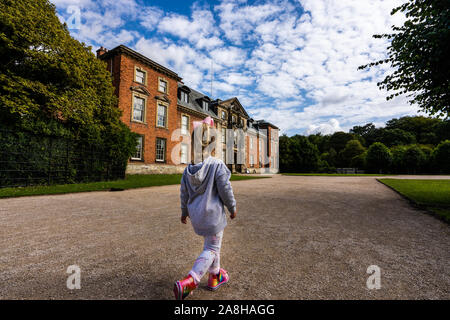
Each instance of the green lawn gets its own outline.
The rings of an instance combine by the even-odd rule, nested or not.
[[[282,175],[293,176],[392,176],[392,174],[347,174],[329,173],[282,173]]]
[[[450,222],[450,180],[436,180],[414,179],[384,179],[379,179],[379,181],[395,190],[419,206],[433,212],[444,219],[445,221]]]
[[[56,194],[96,191],[115,189],[117,190],[157,186],[179,184],[181,179],[181,174],[156,174],[154,175],[127,175],[125,179],[121,180],[98,182],[59,185],[45,186],[35,186],[15,188],[0,188],[0,198],[37,195]],[[256,175],[248,176],[232,175],[230,180],[233,181],[266,178],[270,178]]]

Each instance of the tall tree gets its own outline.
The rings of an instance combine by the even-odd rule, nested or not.
[[[402,11],[406,16],[406,20],[402,26],[393,26],[393,33],[388,34],[374,35],[375,38],[384,38],[391,41],[388,50],[388,58],[358,67],[362,69],[381,64],[389,64],[394,71],[377,84],[380,88],[392,92],[387,98],[388,100],[401,94],[407,94],[412,104],[416,104],[431,115],[437,115],[449,117],[450,107],[450,6],[449,0],[411,0],[392,10],[391,15]]]
[[[359,140],[351,140],[349,141],[348,141],[345,147],[339,154],[339,159],[340,161],[339,166],[344,167],[351,167],[353,158],[357,157],[365,152],[365,149],[361,144]]]
[[[367,166],[370,171],[377,173],[383,173],[388,171],[391,165],[392,159],[392,155],[388,148],[383,144],[379,142],[375,142],[377,143],[372,144],[367,151],[366,160]]]
[[[106,70],[105,63],[96,58],[89,47],[71,37],[66,25],[61,24],[56,14],[55,6],[47,0],[1,0],[0,5],[0,84],[0,121],[38,131],[50,132],[57,127],[63,128],[75,136],[81,135],[90,140],[101,141],[103,136],[108,136],[113,132],[120,136],[129,129],[120,122],[120,110],[116,107],[117,101],[109,72]]]

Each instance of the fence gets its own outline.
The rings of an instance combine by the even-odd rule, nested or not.
[[[121,179],[125,177],[126,161],[116,156],[106,147],[101,145],[89,144],[85,142],[54,136],[39,135],[28,132],[4,130],[0,130],[0,187],[19,187],[37,185],[48,185],[111,180],[116,179]]]

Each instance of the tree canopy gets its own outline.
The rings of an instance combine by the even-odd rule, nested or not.
[[[117,101],[112,84],[112,80],[105,63],[101,61],[92,53],[91,48],[71,37],[66,25],[61,23],[56,14],[55,6],[47,0],[1,0],[0,5],[0,100],[0,128],[16,134],[24,132],[43,138],[34,142],[43,153],[45,148],[40,146],[46,137],[52,136],[71,141],[75,149],[101,146],[101,155],[109,158],[120,164],[119,168],[125,168],[127,160],[135,150],[136,137],[125,124],[120,121],[121,112],[117,105]],[[19,139],[22,149],[35,150],[27,145],[33,143],[28,139]],[[0,144],[0,150],[8,150],[6,145]]]
[[[425,111],[433,115],[449,117],[450,107],[450,8],[449,0],[411,0],[392,10],[391,15],[402,12],[406,15],[406,20],[402,26],[393,26],[393,33],[388,34],[374,35],[375,38],[384,38],[390,40],[390,44],[388,48],[388,58],[367,64],[358,68],[362,69],[381,64],[389,64],[394,71],[377,84],[380,88],[392,92],[386,99],[390,99],[401,94],[407,94],[412,104],[416,104]]]
[[[81,137],[93,141],[100,141],[105,134],[109,136],[113,133],[121,136],[129,129],[120,120],[120,111],[116,106],[117,102],[112,84],[111,77],[102,61],[98,60],[92,52],[91,48],[71,37],[66,25],[61,24],[56,14],[55,6],[46,0],[1,0],[0,5],[0,69],[0,121],[4,124],[14,125],[37,132],[55,133]]]
[[[348,133],[342,131],[326,135],[319,133],[312,134],[303,138],[298,135],[291,137],[283,136],[280,141],[280,167],[281,171],[309,172],[313,171],[324,172],[336,172],[336,168],[355,168],[379,173],[379,171],[397,173],[450,173],[447,163],[450,163],[447,151],[447,144],[442,144],[444,140],[449,140],[450,130],[450,120],[420,116],[406,116],[389,120],[384,127],[377,127],[372,123],[353,127]],[[299,151],[293,152],[298,148],[304,148],[302,156]],[[314,150],[317,150],[320,156],[316,158]],[[377,157],[384,159],[378,162]],[[305,138],[310,144],[303,142]],[[313,155],[306,158],[306,154]],[[303,144],[297,144],[301,140]]]

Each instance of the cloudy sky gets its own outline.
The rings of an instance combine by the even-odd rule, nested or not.
[[[251,116],[256,119],[263,118],[277,125],[286,134],[330,133],[370,122],[380,125],[391,118],[417,113],[417,108],[408,104],[405,96],[386,102],[386,92],[379,90],[376,84],[389,70],[386,65],[362,71],[357,69],[359,65],[384,58],[388,44],[385,40],[373,39],[372,34],[388,32],[393,24],[400,25],[404,18],[401,14],[390,16],[390,10],[403,1],[391,0],[273,0],[256,1],[234,0],[209,1],[121,0],[50,0],[56,5],[61,21],[68,21],[72,36],[96,49],[102,45],[110,49],[120,44],[128,46],[178,73],[186,84],[206,94],[211,95],[211,69],[213,76],[212,97],[222,99],[237,96]],[[81,19],[76,19],[78,12]]]

